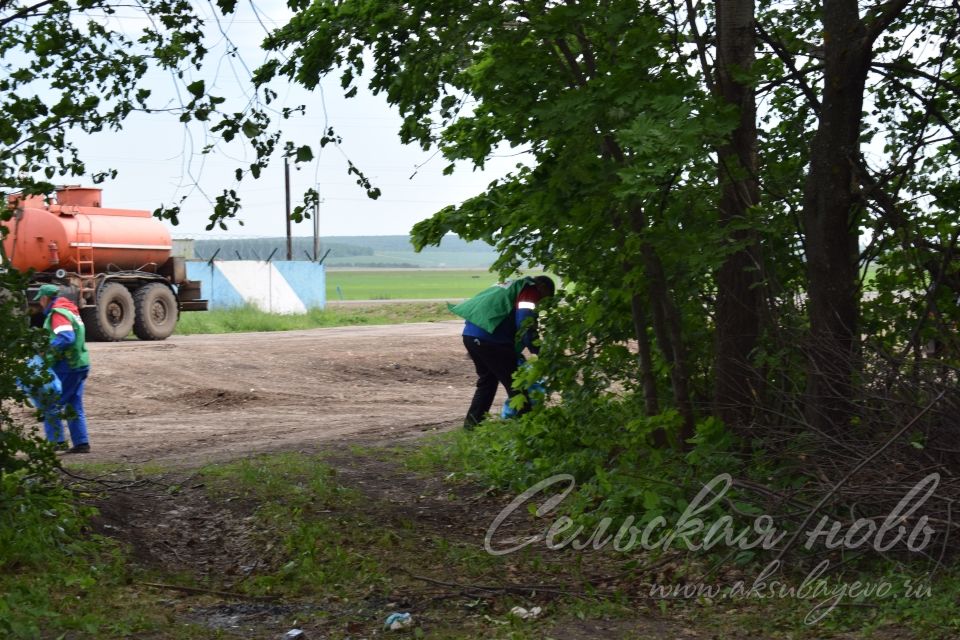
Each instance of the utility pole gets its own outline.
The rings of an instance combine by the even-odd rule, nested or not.
[[[285,183],[285,190],[286,204],[285,208],[286,226],[286,252],[288,261],[292,261],[292,242],[291,219],[291,207],[290,184],[289,163],[288,158],[284,157]]]
[[[319,211],[320,207],[319,188],[319,184],[317,187],[317,198],[315,203],[313,219],[313,261],[317,263],[319,256]]]

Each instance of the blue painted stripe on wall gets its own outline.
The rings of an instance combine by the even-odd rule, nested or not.
[[[203,298],[209,300],[209,309],[224,309],[241,307],[246,304],[245,300],[224,275],[220,272],[215,263],[211,266],[204,262],[187,262],[187,274],[189,279],[201,281],[201,291]]]
[[[325,277],[325,267],[312,262],[300,261],[279,261],[273,263],[278,272],[282,275],[303,302],[306,308],[323,308],[326,302]]]

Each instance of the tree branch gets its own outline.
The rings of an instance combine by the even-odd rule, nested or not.
[[[937,76],[923,71],[919,68],[897,63],[892,63],[872,62],[871,67],[875,69],[883,69],[891,71],[897,71],[933,82],[937,88],[942,88],[960,96],[960,84],[952,83],[941,76]],[[886,77],[893,77],[888,74],[882,74]]]
[[[582,26],[583,25],[577,25],[576,36],[585,60],[587,70],[591,77],[596,77],[598,70],[596,60],[592,51],[591,44],[587,38]]]
[[[711,94],[715,93],[715,84],[713,80],[713,73],[712,68],[706,56],[706,43],[696,24],[696,8],[691,0],[686,0],[686,6],[688,14],[688,21],[692,35],[697,46],[697,51],[704,74],[704,80],[707,87]]]
[[[43,0],[34,5],[25,7],[12,15],[2,19],[0,19],[0,28],[4,27],[8,24],[15,21],[28,16],[32,14],[46,6],[53,4],[57,0]]]
[[[933,116],[939,124],[949,131],[954,140],[960,141],[960,134],[946,116],[933,104],[933,100],[926,98],[909,85],[900,81],[900,79],[892,75],[880,72],[885,77],[918,100],[919,103],[924,106],[929,114]]]
[[[779,58],[784,62],[790,72],[787,77],[796,80],[798,87],[805,96],[815,113],[820,114],[821,104],[816,94],[810,85],[804,80],[804,73],[797,68],[795,62],[795,58],[787,49],[780,40],[764,30],[758,21],[756,25],[757,34],[760,39],[771,47]]]
[[[890,0],[880,4],[870,11],[864,20],[866,31],[866,46],[869,47],[879,36],[905,9],[911,0]]]
[[[562,54],[572,75],[573,75],[577,85],[581,87],[586,86],[587,80],[569,45],[563,37],[554,38],[554,43]]]
[[[859,464],[831,488],[809,512],[794,534],[776,556],[775,561],[779,561],[792,546],[803,532],[806,526],[815,513],[852,477],[891,445],[905,433],[922,417],[939,402],[947,391],[942,392],[927,405],[903,427],[894,434],[881,446],[869,455],[862,459]]]

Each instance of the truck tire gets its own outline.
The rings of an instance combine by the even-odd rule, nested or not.
[[[136,290],[134,295],[135,317],[133,328],[136,335],[143,340],[163,340],[170,336],[174,331],[178,318],[179,311],[176,297],[169,287],[161,283],[150,283]]]
[[[80,311],[85,325],[87,338],[92,341],[121,341],[130,333],[134,323],[134,301],[132,295],[123,285],[116,282],[108,282],[101,287],[98,293],[95,307],[86,307]]]

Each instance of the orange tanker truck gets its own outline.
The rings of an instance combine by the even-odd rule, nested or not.
[[[201,299],[199,283],[187,279],[184,259],[172,256],[172,237],[166,226],[147,211],[105,208],[101,206],[101,188],[61,187],[51,199],[40,196],[9,196],[8,203],[13,217],[0,223],[8,229],[2,247],[9,265],[21,272],[32,272],[28,298],[43,283],[57,284],[79,307],[89,340],[120,341],[132,331],[143,340],[162,340],[173,333],[180,311],[207,310],[207,301]]]

